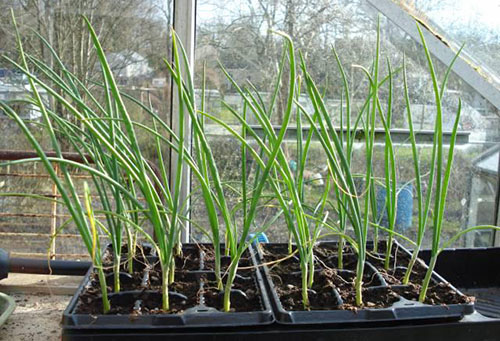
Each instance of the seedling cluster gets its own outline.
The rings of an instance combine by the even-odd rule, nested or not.
[[[309,292],[315,281],[315,246],[319,240],[334,236],[338,241],[338,268],[343,269],[344,245],[349,245],[357,256],[355,286],[357,306],[363,307],[363,276],[367,255],[378,252],[379,238],[386,235],[384,268],[389,269],[394,238],[413,244],[414,248],[403,282],[408,283],[426,232],[432,234],[432,257],[420,290],[419,300],[424,302],[438,254],[462,235],[475,229],[498,228],[491,226],[480,226],[466,229],[444,243],[441,239],[443,220],[461,108],[459,103],[446,157],[444,152],[442,103],[449,75],[459,52],[439,81],[423,35],[417,24],[433,87],[436,107],[433,147],[427,189],[424,189],[407,84],[406,63],[394,70],[387,59],[386,76],[380,72],[380,34],[377,33],[373,62],[368,68],[356,66],[367,77],[368,87],[364,104],[357,112],[353,109],[349,84],[340,58],[333,47],[332,51],[342,80],[342,100],[345,105],[334,111],[328,109],[323,95],[308,70],[306,57],[296,50],[291,39],[285,33],[275,32],[285,43],[272,93],[265,100],[252,84],[239,85],[221,65],[222,71],[241,97],[244,107],[239,110],[224,102],[225,107],[241,124],[238,130],[205,109],[205,80],[201,94],[201,106],[197,107],[192,76],[183,47],[172,31],[173,61],[164,61],[175,86],[178,103],[176,132],[152,107],[123,92],[118,86],[97,35],[85,17],[102,73],[101,81],[88,84],[71,73],[44,38],[40,39],[52,56],[59,72],[23,50],[22,38],[17,34],[20,62],[3,57],[28,78],[31,96],[24,101],[40,110],[43,128],[57,156],[49,158],[29,126],[8,102],[0,101],[1,109],[17,123],[37,153],[37,158],[12,161],[7,164],[42,162],[61,195],[60,201],[72,215],[70,221],[76,225],[94,265],[102,291],[103,313],[109,312],[108,287],[104,273],[100,235],[107,235],[111,243],[114,277],[112,291],[120,292],[120,266],[124,262],[131,274],[138,240],[144,240],[152,245],[158,257],[162,275],[162,310],[169,311],[169,288],[176,280],[175,257],[182,254],[181,234],[186,221],[202,230],[213,245],[217,288],[224,291],[224,312],[231,310],[231,292],[241,257],[259,234],[272,228],[277,221],[284,221],[290,237],[289,254],[294,253],[299,262],[302,279],[302,304],[306,310],[309,305]],[[410,133],[418,212],[417,237],[414,241],[395,230],[398,199],[397,154],[391,136],[393,101],[398,100],[393,85],[395,75],[401,73],[404,80],[404,98]],[[240,143],[241,182],[228,184],[221,175],[207,135],[207,121],[217,124]],[[308,201],[304,178],[313,138],[318,140],[327,163],[324,187],[316,203]],[[208,226],[199,226],[189,218],[186,201],[182,200],[183,170],[188,167],[196,180],[206,209]],[[383,175],[374,173],[375,131],[377,123],[385,130]],[[296,161],[292,170],[284,137],[293,121],[297,128]],[[156,167],[149,161],[138,136],[145,133],[153,137],[158,163]],[[93,161],[80,163],[64,159],[62,152],[62,139],[84,159]],[[255,221],[261,209],[270,206],[276,207],[276,214],[262,226],[256,226]],[[76,168],[92,177],[81,192],[74,180],[71,170]],[[171,180],[165,166],[165,146],[178,158]],[[130,106],[139,107],[153,124],[149,125],[131,119]],[[353,154],[364,151],[365,167],[362,174],[353,168]],[[386,190],[384,212],[377,212],[376,192],[381,186]],[[41,99],[40,88],[66,113],[62,116]],[[271,123],[278,110],[282,110],[281,127],[277,132]],[[363,148],[355,149],[356,133],[361,129],[364,133]],[[220,268],[223,255],[231,258],[226,272]],[[231,206],[227,195],[238,193],[239,203]],[[247,118],[252,115],[263,134],[258,134]],[[387,102],[382,104],[378,93],[383,88],[388,93]],[[298,99],[304,94],[311,105],[308,110]],[[380,215],[386,212],[388,226],[380,226]],[[126,259],[122,259],[123,245],[127,245]],[[370,237],[374,242],[372,251],[367,247]],[[59,167],[63,176],[58,176],[55,165]],[[186,126],[187,116],[193,128]],[[191,135],[192,149],[187,140]],[[96,196],[101,206],[96,208]]]

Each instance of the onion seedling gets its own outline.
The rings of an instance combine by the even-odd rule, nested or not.
[[[61,195],[62,200],[70,213],[76,225],[84,243],[97,269],[99,280],[101,286],[103,305],[103,312],[106,313],[110,310],[109,302],[107,298],[107,288],[102,266],[100,255],[96,255],[96,248],[98,245],[97,235],[94,221],[91,216],[89,220],[85,219],[85,214],[81,204],[66,164],[62,163],[60,165],[64,178],[60,179],[52,164],[55,159],[48,158],[40,145],[27,126],[17,113],[4,102],[2,101],[0,105],[5,113],[13,119],[14,119],[29,141],[39,156],[51,179],[53,180]],[[58,159],[62,158],[62,153],[53,128],[48,112],[33,78],[27,77],[33,94],[33,102],[40,111],[46,127],[53,147]],[[30,73],[26,57],[21,40],[13,11],[11,11],[13,21],[16,32],[16,37],[22,65],[21,69],[26,71],[26,73]]]
[[[350,168],[344,148],[338,135],[333,125],[323,99],[306,68],[305,61],[302,59],[301,66],[307,90],[315,111],[314,117],[304,110],[303,112],[310,124],[310,128],[313,129],[324,149],[326,154],[332,179],[336,182],[335,184],[345,195],[346,202],[341,203],[352,226],[355,232],[358,252],[358,268],[356,283],[356,304],[362,305],[361,281],[357,277],[362,274],[364,269],[365,249],[361,246],[366,244],[366,230],[367,225],[364,225],[359,199],[357,193],[353,175]]]
[[[364,129],[366,153],[366,172],[364,176],[365,183],[364,204],[357,191],[350,162],[352,151],[352,146],[344,147],[342,137],[337,133],[323,98],[308,71],[304,60],[301,61],[301,67],[305,82],[308,95],[314,110],[314,116],[307,113],[305,109],[302,110],[319,140],[326,154],[332,179],[338,189],[337,193],[342,192],[342,195],[337,195],[338,202],[350,223],[355,233],[355,243],[353,247],[356,251],[358,256],[355,281],[356,303],[359,307],[363,304],[362,295],[362,286],[366,255],[366,249],[371,203],[373,175],[372,165],[374,145],[375,122],[376,112],[380,111],[377,93],[380,85],[378,79],[378,71],[380,43],[380,32],[377,28],[377,39],[373,71],[370,76],[371,82],[367,102],[371,102],[369,109],[364,120]],[[357,118],[361,119],[364,108]]]
[[[99,238],[99,234],[96,221],[92,207],[90,190],[86,181],[84,184],[84,198],[85,206],[88,216],[89,224],[91,229],[90,234],[92,238],[92,248],[91,253],[92,263],[97,270],[99,281],[101,283],[106,283],[101,256],[101,251]],[[106,313],[110,310],[110,304],[107,293],[107,287],[101,290],[102,296],[103,308],[103,312]]]
[[[339,127],[347,133],[339,135],[340,142],[345,146],[345,152],[347,164],[351,165],[353,151],[357,130],[365,112],[369,107],[372,97],[368,96],[363,104],[354,118],[354,124],[351,123],[352,112],[349,86],[344,69],[336,50],[332,48],[341,76],[342,82],[342,88],[345,94],[341,98],[341,102],[345,98],[346,109],[345,110],[345,124],[343,124],[344,120],[343,107],[341,104],[339,119]],[[335,195],[337,199],[338,229],[340,232],[345,233],[348,221],[347,208],[345,204],[347,193],[341,190],[340,186],[334,186]],[[338,261],[337,268],[343,269],[343,257],[344,237],[340,234],[338,244]],[[373,220],[376,220],[377,212],[376,197],[371,195],[370,202]],[[392,79],[393,74],[397,73],[402,69],[398,68],[380,81],[378,88]],[[378,239],[378,229],[373,229],[373,251],[377,253]],[[373,193],[375,188],[373,184],[370,189]]]
[[[198,178],[203,197],[207,210],[211,232],[211,236],[215,251],[216,271],[216,276],[220,276],[220,246],[219,242],[220,232],[217,209],[221,213],[226,229],[226,249],[231,257],[231,262],[225,279],[223,305],[224,312],[230,310],[230,300],[232,285],[236,276],[239,261],[250,242],[248,238],[258,205],[259,199],[271,169],[274,158],[270,158],[261,175],[257,188],[253,190],[249,208],[245,200],[243,205],[246,216],[243,222],[243,229],[239,231],[235,220],[231,218],[231,211],[228,206],[225,197],[224,184],[218,172],[216,162],[208,142],[203,116],[213,117],[197,110],[195,106],[194,91],[190,82],[184,80],[183,71],[187,74],[186,79],[190,79],[190,69],[182,45],[174,45],[174,59],[172,64],[165,62],[179,90],[179,99],[191,119],[193,131],[195,162],[189,164]],[[242,188],[246,198],[247,184],[247,177],[242,177]],[[219,289],[222,285],[221,278],[217,277]],[[246,153],[244,148],[241,153]]]
[[[26,56],[18,37],[20,54],[23,62],[22,66],[9,59],[12,64],[27,76],[34,96],[33,102],[40,111],[57,157],[49,159],[24,123],[14,111],[8,111],[22,129],[36,151],[60,191],[64,201],[70,212],[90,253],[92,249],[86,223],[70,173],[67,169],[68,165],[84,170],[97,179],[96,186],[105,183],[112,191],[118,211],[110,212],[111,205],[105,206],[105,214],[127,224],[151,241],[153,240],[137,223],[135,214],[139,212],[152,224],[156,240],[154,245],[157,249],[162,273],[162,310],[169,310],[168,287],[173,278],[173,257],[181,227],[181,213],[172,209],[182,207],[179,194],[181,181],[177,181],[172,188],[168,186],[164,172],[159,176],[143,155],[136,132],[136,128],[147,129],[131,119],[122,94],[119,90],[96,34],[87,19],[85,19],[103,74],[103,87],[106,104],[102,105],[82,83],[65,70],[66,81],[49,72],[50,68],[39,63],[34,63],[56,86],[52,86],[42,80],[29,70]],[[68,138],[79,153],[89,153],[97,168],[64,159],[53,126],[58,126],[64,137]],[[59,117],[48,109],[40,98],[38,87],[43,88],[76,121],[81,124],[81,130],[68,119]],[[114,246],[119,250],[122,230],[109,228]],[[174,142],[181,146],[174,149],[182,156],[184,151],[182,134],[183,130],[180,126],[181,137],[173,135]],[[65,181],[63,185],[54,171],[51,162],[59,163]],[[144,203],[137,201],[137,193],[144,197]],[[77,91],[82,90],[89,103]],[[101,282],[101,289],[105,290],[106,284]]]
[[[310,252],[305,247],[309,237],[306,218],[301,203],[298,187],[283,149],[283,142],[292,116],[297,88],[296,83],[296,71],[294,46],[290,38],[285,33],[275,32],[285,38],[289,61],[289,81],[288,95],[282,123],[278,135],[274,132],[268,113],[262,105],[250,92],[246,92],[241,89],[224,69],[223,70],[228,78],[233,84],[259,122],[265,133],[268,141],[267,145],[259,138],[248,124],[245,119],[232,110],[232,112],[245,128],[243,131],[254,137],[260,148],[264,149],[267,160],[265,163],[251,147],[246,149],[254,154],[257,163],[261,166],[261,170],[256,178],[243,226],[241,237],[238,244],[237,249],[232,258],[225,290],[226,297],[230,288],[227,284],[232,283],[237,267],[237,262],[248,245],[246,241],[251,226],[256,216],[259,201],[265,186],[269,184],[273,189],[284,215],[288,227],[298,226],[292,229],[300,256],[302,276],[302,293],[303,303],[305,307],[309,306],[307,291],[308,257]],[[290,197],[285,199],[280,188],[279,181],[272,176],[279,173]],[[290,211],[292,206],[295,223]],[[238,136],[241,140],[246,142],[245,138]]]
[[[424,197],[423,187],[421,177],[419,155],[416,143],[415,134],[411,109],[407,80],[405,56],[403,56],[403,78],[407,117],[410,131],[410,140],[412,148],[412,156],[415,175],[416,191],[418,210],[418,216],[417,237],[416,244],[414,249],[403,280],[403,284],[407,284],[410,279],[411,273],[421,247],[426,228],[430,210],[433,186],[436,169],[436,156],[438,148],[438,139],[434,138],[431,156],[431,167],[429,175],[429,185]],[[458,58],[463,48],[463,45],[458,51],[447,68],[442,82],[440,87],[439,96],[441,102],[445,90],[450,73],[454,64]],[[436,123],[434,129],[434,133],[437,138],[439,126],[436,118]],[[423,35],[421,35],[421,40],[425,49],[427,49]],[[430,61],[430,55],[425,57]],[[430,73],[434,72],[431,68]]]
[[[391,257],[394,231],[396,223],[397,209],[397,198],[398,194],[396,178],[396,164],[395,153],[391,135],[392,107],[393,85],[393,74],[390,62],[387,59],[388,73],[388,92],[387,113],[385,116],[375,88],[373,92],[373,105],[375,105],[383,126],[385,135],[384,156],[384,169],[385,191],[385,209],[387,214],[388,228],[385,229],[388,233],[386,244],[386,252],[384,264],[384,268],[388,270],[390,266],[390,261]],[[374,202],[376,198],[374,181],[372,181],[372,186],[368,192],[371,192],[370,199]],[[373,89],[374,80],[368,71],[364,67],[359,67],[364,71],[368,78],[371,86]],[[377,216],[376,209],[372,206],[372,216]],[[379,243],[375,237],[373,243]],[[376,250],[375,244],[373,249]]]
[[[384,127],[385,135],[384,160],[385,181],[386,195],[386,207],[389,233],[386,243],[386,253],[384,265],[385,270],[389,269],[393,240],[393,232],[396,224],[397,208],[397,196],[398,196],[396,180],[396,165],[394,149],[391,136],[392,106],[392,99],[393,87],[391,63],[387,61],[389,77],[388,102],[387,105],[387,114],[385,119],[378,100],[377,102],[380,116]],[[373,243],[377,243],[376,239]]]
[[[292,41],[285,33],[275,32],[285,38],[286,47],[289,61],[289,85],[286,106],[283,116],[283,122],[278,133],[275,132],[270,119],[281,80],[280,76],[283,65],[280,66],[274,94],[268,107],[264,105],[257,92],[254,94],[239,87],[223,67],[223,72],[236,89],[244,101],[244,111],[242,116],[227,104],[226,107],[243,126],[242,134],[238,133],[221,120],[205,113],[203,114],[225,128],[245,146],[245,153],[251,153],[258,167],[255,171],[255,178],[246,214],[240,239],[237,245],[236,253],[231,255],[232,260],[225,289],[227,303],[229,286],[237,268],[237,261],[248,244],[244,241],[256,216],[259,201],[266,185],[271,187],[281,209],[277,214],[283,214],[289,233],[293,236],[299,255],[302,278],[302,302],[305,308],[309,308],[308,289],[312,284],[314,272],[312,251],[314,242],[319,236],[319,223],[311,224],[306,213],[306,208],[301,197],[303,183],[302,178],[292,173],[283,145],[284,138],[292,117],[298,92],[295,57],[295,53]],[[306,163],[308,150],[313,134],[309,134],[303,147],[301,141],[298,147],[299,163],[297,173],[301,174]],[[250,110],[257,120],[264,133],[264,138],[259,137],[245,119],[246,110]],[[247,141],[246,136],[254,139],[261,151],[256,151]],[[318,214],[324,210],[324,202],[323,198],[314,210]],[[299,120],[299,135],[302,133]],[[232,232],[232,239],[237,234]],[[268,161],[262,160],[264,156]]]
[[[353,129],[353,133],[351,133],[351,96],[346,74],[343,66],[336,50],[332,48],[333,53],[342,79],[342,86],[344,93],[341,98],[345,99],[346,108],[345,113],[345,137],[343,131],[344,127],[343,120],[344,114],[342,100],[340,107],[340,116],[339,125],[342,133],[339,135],[341,145],[346,145],[346,161],[350,168],[352,157],[352,153],[355,139],[354,138],[354,132],[356,131],[357,125],[360,121],[359,119],[362,115],[358,115],[358,119],[356,121]],[[337,209],[339,230],[344,233],[346,232],[347,224],[348,220],[347,209],[343,203],[346,203],[346,196],[349,195],[340,189],[339,186],[333,186],[337,200]],[[341,234],[338,239],[338,262],[337,266],[339,269],[343,269],[343,253],[345,241]]]
[[[433,153],[433,162],[430,167],[435,168],[435,191],[432,227],[432,240],[431,257],[427,271],[423,281],[419,297],[420,303],[425,300],[426,295],[439,252],[443,218],[446,201],[448,186],[453,162],[454,150],[461,111],[461,101],[459,100],[458,107],[451,135],[446,165],[444,175],[443,172],[443,123],[442,98],[449,73],[447,73],[440,90],[438,83],[437,77],[431,57],[424,36],[418,23],[417,27],[425,54],[432,82],[436,106],[436,117],[435,121]],[[423,217],[423,225],[427,217]],[[433,187],[433,182],[428,185]],[[428,213],[423,210],[422,214]],[[425,225],[421,228],[425,230]],[[447,70],[451,70],[450,66]]]
[[[431,161],[431,170],[429,182],[429,188],[433,187],[435,181],[434,207],[432,217],[432,236],[431,257],[427,271],[424,278],[419,296],[419,301],[424,303],[438,256],[443,249],[448,247],[460,237],[469,232],[482,229],[499,229],[499,227],[488,225],[471,227],[459,232],[441,246],[441,238],[442,226],[451,171],[461,111],[461,100],[459,99],[457,111],[452,129],[446,163],[443,168],[444,159],[443,146],[443,120],[442,101],[446,86],[451,70],[463,47],[460,48],[446,70],[441,86],[439,86],[434,66],[423,34],[419,24],[417,23],[418,30],[430,73],[436,105],[436,117],[434,131],[434,140]],[[405,96],[410,133],[417,188],[417,194],[419,217],[419,223],[417,231],[417,242],[405,275],[403,282],[408,283],[412,269],[417,258],[422,242],[430,209],[431,189],[426,193],[425,204],[423,199],[422,186],[420,179],[419,158],[416,146],[406,77],[405,65],[403,64]]]

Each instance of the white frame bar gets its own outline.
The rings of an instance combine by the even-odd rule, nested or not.
[[[185,49],[189,63],[192,67],[194,64],[196,17],[196,0],[174,0],[173,5],[173,27],[179,39],[182,43]],[[171,126],[176,135],[178,132],[178,111],[179,103],[176,95],[177,91],[172,82],[171,93]],[[184,201],[189,197],[191,185],[191,173],[189,167],[183,167],[182,182],[180,196],[180,200]],[[191,122],[189,115],[185,115],[185,145],[187,150],[191,150]],[[170,152],[170,176],[171,182],[174,182],[175,177],[173,173],[179,161],[176,153]],[[182,232],[181,241],[185,243],[189,242],[190,236],[190,224],[186,221],[185,228]],[[185,213],[188,213],[190,206],[188,201]]]

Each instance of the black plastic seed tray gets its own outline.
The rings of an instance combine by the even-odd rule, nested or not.
[[[475,307],[477,312],[487,317],[500,319],[500,271],[496,271],[500,268],[500,248],[495,248],[453,249],[445,249],[440,255],[436,264],[436,270],[466,294],[475,297]],[[430,252],[426,250],[418,255],[427,262],[430,258]]]
[[[119,326],[107,328],[88,329],[64,326],[62,340],[67,341],[126,341],[137,340],[158,341],[162,340],[179,341],[196,341],[200,340],[221,341],[249,341],[253,340],[266,341],[319,341],[332,340],[355,341],[388,341],[392,340],[419,341],[423,340],[432,341],[452,340],[457,341],[487,341],[500,340],[500,319],[486,317],[489,311],[481,311],[478,306],[477,312],[466,316],[458,321],[451,320],[427,320],[423,319],[382,321],[369,323],[346,322],[342,323],[291,324],[279,323],[219,328],[146,328],[124,329]],[[439,259],[436,268],[438,272],[468,293],[475,293],[479,290],[491,289],[499,291],[500,283],[498,273],[490,270],[500,268],[500,248],[488,249],[444,250]],[[429,259],[426,251],[421,253],[423,259]]]
[[[372,324],[378,322],[404,322],[422,320],[428,321],[451,320],[458,320],[475,312],[473,303],[441,305],[433,305],[420,303],[405,296],[405,285],[389,285],[368,259],[364,273],[372,278],[371,282],[365,289],[375,294],[391,289],[397,293],[397,300],[391,306],[384,308],[365,308],[353,310],[342,310],[337,308],[342,307],[342,293],[333,288],[332,294],[337,298],[337,306],[330,310],[292,311],[288,311],[284,308],[277,292],[270,269],[265,265],[260,266],[267,289],[268,288],[272,306],[278,323],[299,325],[330,324],[361,323]],[[268,250],[283,249],[284,244],[262,244],[257,247],[257,262],[263,262],[262,246]],[[435,272],[432,278],[434,284],[443,283],[448,285],[460,295],[464,295]],[[316,271],[321,271],[322,266],[333,268],[339,273],[349,271],[336,269],[336,264],[327,264],[323,262],[315,265]],[[409,252],[399,244],[395,242],[394,249],[412,256]],[[327,242],[320,245],[336,249],[337,242]],[[427,269],[426,264],[419,260],[420,264]],[[349,250],[347,250],[344,256],[349,258]]]
[[[500,331],[500,320],[487,319],[480,316],[471,316],[460,321],[429,324],[386,325],[380,325],[369,327],[352,326],[334,327],[326,325],[318,325],[314,328],[305,326],[294,328],[289,325],[276,325],[265,327],[244,327],[222,330],[206,330],[202,329],[181,331],[177,330],[124,330],[116,329],[91,334],[81,331],[73,334],[63,333],[63,341],[135,341],[139,340],[156,341],[162,341],[166,340],[173,341],[248,341],[327,341],[331,340],[354,341],[439,341],[449,340],[458,341],[495,341],[499,339]]]
[[[90,269],[69,304],[63,315],[63,325],[64,333],[72,333],[84,330],[99,332],[116,329],[149,330],[153,329],[172,330],[190,328],[218,328],[265,325],[273,323],[274,319],[262,278],[260,273],[254,269],[242,271],[237,277],[235,281],[252,282],[254,291],[260,296],[260,311],[224,313],[211,306],[206,293],[211,289],[213,298],[214,287],[208,287],[215,278],[215,272],[205,265],[203,261],[203,246],[191,244],[185,244],[183,248],[184,253],[197,253],[197,262],[188,261],[183,264],[176,264],[177,269],[185,269],[180,275],[185,282],[196,283],[194,294],[196,298],[196,304],[178,314],[155,313],[155,307],[147,306],[151,302],[157,302],[157,308],[161,306],[162,298],[159,290],[150,290],[151,286],[158,287],[161,280],[150,275],[152,267],[159,267],[157,259],[151,249],[145,248],[143,257],[135,262],[142,272],[140,283],[128,283],[130,276],[126,273],[121,274],[122,292],[109,294],[111,305],[119,303],[129,308],[129,314],[124,315],[112,314],[102,314],[94,315],[78,313],[78,306],[84,304],[81,300],[81,296],[91,284],[91,276],[95,269]],[[170,302],[185,302],[188,298],[181,293],[170,291]],[[232,302],[239,294],[241,299],[246,299],[246,293],[236,290],[231,294]],[[108,279],[108,286],[112,286],[112,274]],[[149,314],[141,314],[144,309],[148,310]]]

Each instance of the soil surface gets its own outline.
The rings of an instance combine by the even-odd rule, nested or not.
[[[113,255],[108,249],[104,256],[104,264],[107,281],[107,288],[111,306],[110,314],[131,315],[162,314],[177,314],[182,313],[191,308],[202,309],[209,307],[222,311],[223,305],[223,292],[218,290],[214,271],[215,263],[215,253],[212,246],[199,244],[201,245],[186,245],[181,254],[175,257],[176,270],[174,282],[169,285],[169,297],[170,309],[166,311],[162,310],[162,297],[161,293],[162,271],[157,258],[151,249],[138,249],[133,260],[133,272],[128,274],[127,255],[122,253],[120,272],[120,293],[114,293]],[[238,271],[231,293],[231,301],[232,311],[238,312],[263,310],[259,290],[256,284],[255,273],[248,250],[240,260],[239,265],[242,269]],[[93,315],[102,314],[102,295],[97,274],[94,272],[79,298],[75,311],[78,314],[89,314]],[[226,270],[231,262],[230,257],[223,257],[221,263],[221,276],[226,276]],[[223,277],[223,284],[225,284],[225,277]],[[121,251],[127,252],[125,248]]]
[[[200,247],[203,253],[203,270],[215,270],[215,252],[212,245],[206,245],[201,244]],[[221,247],[221,270],[224,271],[228,268],[231,262],[231,257],[225,255],[225,249]],[[240,259],[239,263],[239,267],[251,267],[252,263],[248,250],[246,250]]]
[[[422,282],[427,268],[418,260],[413,267],[409,285],[403,285],[402,281],[407,269],[410,257],[406,252],[397,246],[393,247],[388,269],[384,268],[385,252],[385,242],[380,242],[378,249],[379,253],[370,253],[367,257],[363,279],[363,308],[384,308],[389,307],[402,298],[415,301],[418,299]],[[347,247],[343,250],[342,268],[338,267],[338,251],[333,243],[315,247],[315,269],[313,286],[308,292],[310,310],[357,310],[354,282],[356,275],[357,256],[353,253],[351,248]],[[290,255],[286,245],[262,245],[264,261],[267,265],[277,293],[285,310],[304,310],[302,295],[302,279],[297,253]],[[474,299],[460,294],[446,283],[439,283],[433,280],[427,292],[426,304],[440,305],[471,303]]]
[[[235,279],[232,292],[231,293],[231,311],[237,312],[256,311],[264,310],[261,303],[260,294],[254,283],[254,278],[250,272],[245,272],[241,271],[239,276]],[[204,292],[205,305],[221,310],[223,309],[223,297],[224,293],[216,289],[216,281],[209,281],[205,283],[203,292]]]

